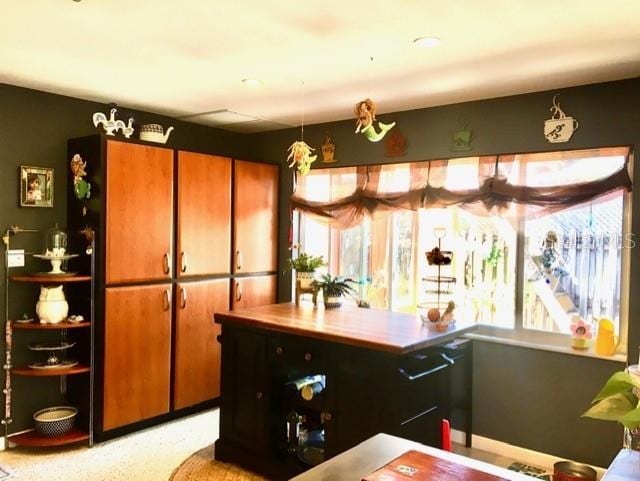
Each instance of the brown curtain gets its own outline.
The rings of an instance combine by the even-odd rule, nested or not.
[[[628,172],[629,148],[624,147],[547,153],[475,157],[471,158],[314,170],[306,177],[300,176],[291,199],[291,207],[323,219],[338,228],[346,228],[359,224],[365,216],[374,217],[399,209],[437,208],[459,206],[476,214],[533,215],[564,209],[622,189],[630,191],[633,185]],[[329,192],[322,188],[323,184],[331,187]],[[515,210],[512,206],[525,206]]]

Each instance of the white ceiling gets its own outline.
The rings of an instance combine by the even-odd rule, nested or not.
[[[0,82],[176,116],[228,110],[254,120],[258,131],[300,124],[304,107],[306,124],[350,118],[354,103],[370,95],[376,102],[381,113],[630,77],[640,76],[640,0],[261,0],[82,0],[1,0],[0,16]],[[439,36],[442,44],[434,49],[418,49],[411,41],[419,36]],[[248,88],[240,82],[247,77],[263,80],[262,88]],[[204,114],[189,120],[212,125],[222,123]]]

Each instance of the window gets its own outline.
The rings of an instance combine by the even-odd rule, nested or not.
[[[622,189],[569,206],[559,205],[512,204],[505,206],[499,214],[493,210],[460,205],[441,208],[398,209],[366,216],[354,226],[340,229],[305,213],[300,214],[300,243],[305,251],[328,259],[330,272],[358,281],[358,295],[375,308],[414,313],[434,306],[442,308],[452,299],[456,304],[456,317],[492,327],[492,331],[530,333],[537,338],[570,334],[570,325],[575,315],[587,320],[606,317],[612,320],[623,338],[626,332],[625,302],[628,249],[635,241],[628,235],[629,197]],[[497,172],[512,185],[539,187],[594,181],[625,167],[626,155],[594,155],[591,150],[573,153],[569,152],[504,156],[487,158],[477,157],[425,163],[384,165],[378,168],[375,186],[379,194],[405,192],[421,183],[462,192],[480,188],[484,180]],[[373,181],[371,172],[365,178],[361,170],[340,168],[314,171],[300,180],[298,186],[318,200],[340,199],[351,194],[357,186],[364,190]],[[439,267],[427,264],[426,253],[436,247],[452,253],[451,264]]]

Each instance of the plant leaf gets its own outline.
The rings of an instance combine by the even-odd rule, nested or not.
[[[593,406],[582,415],[582,417],[588,417],[596,419],[615,421],[619,421],[624,416],[636,407],[636,403],[625,393],[617,393],[602,400]]]
[[[640,427],[640,407],[637,408],[629,412],[619,419],[619,422],[629,429],[634,429]]]
[[[609,378],[603,387],[591,403],[602,400],[616,394],[622,393],[626,391],[632,392],[631,391],[636,382],[627,372],[616,372]]]

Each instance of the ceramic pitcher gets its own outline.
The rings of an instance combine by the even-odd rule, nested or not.
[[[611,356],[615,353],[619,343],[619,338],[614,333],[614,325],[611,320],[604,318],[598,321],[598,327],[595,345],[595,350],[597,354],[605,356]]]

